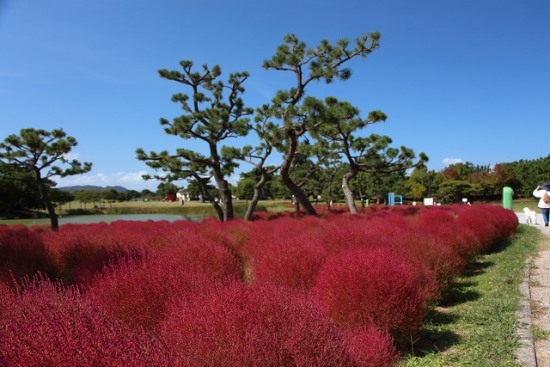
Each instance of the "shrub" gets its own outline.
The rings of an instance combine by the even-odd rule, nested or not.
[[[8,292],[0,286],[0,360],[3,366],[68,366],[101,365],[167,365],[171,359],[160,343],[142,330],[131,329],[87,303],[81,293],[74,288],[67,288],[39,278],[22,286],[16,294]]]
[[[474,205],[470,207],[455,205],[453,209],[458,215],[457,224],[470,230],[480,242],[480,251],[486,251],[496,244],[500,243],[510,236],[514,234],[517,228],[518,221],[516,216],[512,211],[501,208],[488,205]]]
[[[152,329],[163,319],[166,306],[172,299],[203,290],[211,286],[213,279],[198,267],[188,263],[167,257],[158,256],[139,260],[132,260],[107,267],[90,288],[87,295],[96,306],[102,308],[111,316],[117,320],[121,320],[132,327]]]
[[[210,276],[220,279],[238,279],[242,278],[242,272],[238,256],[234,250],[222,243],[218,243],[208,238],[203,234],[199,232],[193,232],[173,231],[165,236],[170,245],[157,252],[158,256],[164,258],[166,261],[179,263],[199,268]]]
[[[394,336],[408,335],[417,331],[425,314],[426,308],[412,272],[408,264],[394,252],[386,249],[356,248],[337,255],[327,261],[321,269],[313,293],[319,300],[328,313],[338,324],[350,329],[375,325],[382,330],[390,331]]]
[[[356,330],[346,332],[346,339],[349,353],[354,365],[366,367],[387,367],[395,365],[399,358],[399,353],[394,344],[394,340],[388,332],[382,331],[372,325],[368,327],[362,327]]]
[[[429,303],[437,301],[450,286],[454,278],[460,274],[467,262],[459,256],[453,247],[453,243],[446,242],[440,237],[429,232],[425,232],[417,228],[412,228],[407,231],[406,235],[396,240],[393,247],[411,266],[411,270],[415,276],[417,284],[424,300]]]
[[[51,277],[56,277],[56,271],[55,263],[50,253],[45,246],[39,234],[35,233],[22,225],[15,225],[13,226],[0,226],[0,281],[2,278],[11,280],[12,276],[16,279],[20,279],[26,276],[32,276],[38,272],[46,273]]]
[[[480,243],[478,239],[470,229],[457,224],[457,214],[450,209],[442,208],[429,208],[422,213],[418,219],[418,227],[421,232],[430,234],[436,238],[438,242],[445,246],[449,246],[455,250],[458,256],[460,256],[465,262],[469,262],[472,258],[480,253],[481,249]]]
[[[294,232],[294,234],[287,234],[283,237],[274,238],[262,248],[262,251],[258,253],[254,259],[252,269],[252,279],[257,282],[265,283],[305,290],[310,288],[314,282],[319,268],[325,260],[326,256],[326,251],[322,245],[319,236],[311,233],[298,233]]]
[[[60,227],[59,231],[46,233],[43,234],[44,241],[55,257],[63,279],[66,283],[84,285],[92,279],[95,274],[108,264],[132,258],[139,259],[164,247],[168,244],[166,234],[171,228],[170,223],[166,221],[157,222],[149,221],[144,222],[132,221],[117,221],[109,224],[103,223],[79,225],[75,224],[66,224]]]
[[[178,355],[183,365],[238,366],[346,366],[351,364],[345,342],[336,325],[325,317],[322,309],[299,293],[290,293],[280,288],[276,289],[263,286],[249,286],[243,283],[234,283],[229,286],[212,288],[207,292],[187,300],[181,300],[172,305],[168,316],[161,326],[161,334],[171,352]]]

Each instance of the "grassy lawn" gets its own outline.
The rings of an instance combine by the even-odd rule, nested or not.
[[[131,201],[107,203],[108,202],[101,203],[102,209],[95,209],[93,204],[89,203],[85,205],[75,201],[66,204],[56,209],[57,214],[61,216],[93,214],[172,214],[197,216],[207,217],[211,216],[215,217],[216,213],[210,203],[202,203],[198,201],[193,201],[187,202],[182,206],[177,202],[147,201]],[[258,202],[257,211],[272,211],[276,212],[294,209],[289,201],[264,201]],[[248,202],[244,200],[238,200],[233,202],[235,214],[237,218],[242,218],[247,208]],[[8,225],[17,224],[33,225],[37,222],[36,219],[0,219],[0,224],[4,224]],[[40,215],[47,219],[47,213],[43,210]]]
[[[180,209],[202,207],[210,208],[211,204],[207,202],[193,201],[186,201],[182,207],[178,202],[148,201],[125,201],[123,202],[104,203],[101,205],[108,210],[127,209],[141,209],[148,210],[171,209],[178,208]],[[265,207],[269,210],[278,211],[282,210],[286,207],[290,208],[290,201],[285,202],[276,200],[262,200],[257,204],[261,207]],[[60,214],[69,209],[91,209],[95,206],[89,203],[85,205],[75,201],[61,206]],[[236,200],[232,203],[235,207],[248,206],[248,201],[244,200]]]
[[[405,355],[399,367],[472,366],[480,367],[487,366],[519,366],[514,353],[518,346],[518,340],[515,333],[516,325],[516,313],[519,297],[519,284],[523,278],[525,259],[536,252],[543,239],[542,235],[537,229],[521,225],[518,233],[514,238],[493,251],[476,259],[456,282],[455,286],[440,305],[431,311],[424,325],[421,337],[410,346],[416,355]]]

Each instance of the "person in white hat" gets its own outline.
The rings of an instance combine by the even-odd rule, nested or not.
[[[544,200],[546,196],[550,195],[550,187],[547,183],[543,183],[536,188],[533,192],[533,196],[534,196],[540,199],[538,205],[541,210],[545,226],[549,225],[550,202],[548,202],[548,199]]]

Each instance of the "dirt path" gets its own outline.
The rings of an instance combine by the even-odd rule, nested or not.
[[[544,234],[546,238],[540,245],[539,252],[530,262],[527,266],[525,279],[520,288],[522,297],[518,314],[519,327],[518,331],[521,346],[518,352],[518,358],[523,367],[550,367],[550,321],[550,227],[544,227],[541,213],[537,213],[537,220],[539,224],[534,226]],[[524,213],[516,213],[520,224],[526,224]]]
[[[537,367],[550,367],[550,338],[537,338],[536,334],[540,332],[550,336],[550,236],[546,234],[547,239],[540,252],[534,260],[534,265],[530,272],[530,286],[532,319],[532,325],[534,329],[535,339],[534,337],[537,363]]]

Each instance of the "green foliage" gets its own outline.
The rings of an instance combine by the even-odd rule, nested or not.
[[[550,183],[550,154],[549,156],[533,160],[521,160],[504,164],[505,169],[509,169],[513,178],[511,180],[510,185],[513,189],[515,194],[522,197],[531,197],[534,189],[542,183]]]
[[[263,68],[289,72],[294,76],[295,84],[288,89],[278,91],[272,101],[270,116],[281,121],[283,134],[277,135],[282,140],[276,145],[285,155],[280,171],[283,182],[308,214],[316,215],[316,211],[308,200],[308,195],[303,192],[301,185],[294,180],[296,175],[291,173],[294,166],[293,161],[299,153],[298,149],[300,145],[299,138],[308,133],[315,135],[320,127],[325,121],[321,118],[324,114],[326,109],[322,102],[312,96],[304,98],[307,86],[313,81],[324,80],[328,85],[335,79],[347,80],[351,75],[351,70],[342,66],[348,61],[356,57],[365,57],[376,49],[379,45],[380,33],[372,33],[368,35],[363,35],[355,41],[355,47],[350,47],[348,39],[342,39],[333,44],[326,40],[322,40],[317,47],[309,48],[293,34],[287,35],[284,39],[284,44],[278,47],[276,54],[269,60],[264,60]]]
[[[171,183],[165,183],[161,182],[157,187],[157,192],[156,190],[157,195],[164,198],[168,195],[173,195],[174,197],[179,189],[175,184]]]
[[[0,145],[0,166],[7,169],[8,177],[15,179],[22,176],[17,176],[21,171],[32,173],[41,201],[47,209],[50,217],[52,230],[57,230],[58,226],[57,217],[50,193],[52,184],[51,178],[56,176],[63,177],[90,172],[92,164],[88,162],[81,163],[77,160],[69,160],[68,156],[72,148],[76,146],[77,142],[75,138],[67,135],[62,129],[56,129],[50,132],[40,129],[25,128],[20,130],[20,135],[10,134]],[[9,172],[14,172],[13,177]]]
[[[40,199],[33,174],[27,170],[19,168],[9,168],[5,165],[0,165],[0,215],[11,218],[16,217],[24,217],[27,210],[31,209],[42,208],[43,204]]]
[[[544,182],[550,182],[550,155],[548,157],[530,161],[521,161],[497,164],[493,167],[477,165],[469,162],[453,164],[438,172],[430,173],[428,192],[432,189],[432,194],[444,202],[454,202],[462,197],[468,197],[475,200],[492,200],[499,199],[502,193],[502,187],[511,186],[514,191],[515,197],[531,197],[534,188]],[[410,182],[409,187],[414,184]]]
[[[449,203],[453,203],[460,202],[462,198],[467,197],[472,189],[472,185],[466,181],[458,180],[450,180],[443,182],[439,187],[438,196],[442,202]]]
[[[367,137],[357,137],[353,135],[371,124],[385,121],[387,117],[382,111],[371,111],[367,119],[361,119],[359,109],[346,102],[340,102],[334,97],[325,98],[325,104],[323,113],[318,119],[326,121],[319,126],[318,134],[314,134],[327,149],[334,154],[343,156],[349,166],[349,170],[342,175],[342,186],[351,214],[357,214],[353,192],[350,188],[350,183],[360,172],[373,173],[380,173],[403,172],[412,167],[421,167],[429,158],[422,152],[417,162],[413,162],[415,155],[412,149],[402,146],[398,149],[391,147],[392,140],[390,137],[373,134]]]
[[[69,161],[68,154],[77,144],[75,137],[67,136],[63,129],[56,129],[50,132],[40,129],[25,128],[20,130],[20,135],[12,134],[5,139],[3,143],[0,143],[0,164],[5,165],[10,168],[22,168],[33,172],[38,175],[36,179],[49,179],[54,176],[65,177],[71,175],[84,173],[90,171],[92,164],[88,162],[82,163],[76,160]]]
[[[410,190],[410,193],[414,200],[418,200],[424,197],[428,194],[429,180],[428,171],[426,167],[418,167],[413,170],[410,175],[406,183],[406,187]]]
[[[170,182],[183,179],[192,179],[198,184],[201,194],[211,202],[221,220],[228,220],[233,218],[232,196],[230,187],[225,177],[233,172],[238,165],[235,155],[220,153],[218,145],[225,140],[246,135],[250,129],[248,116],[253,113],[253,109],[245,107],[241,95],[244,91],[243,83],[250,77],[247,72],[231,73],[226,83],[221,80],[221,67],[217,65],[211,68],[204,64],[201,71],[193,71],[193,61],[185,60],[180,62],[182,71],[159,69],[159,77],[180,83],[192,91],[192,95],[179,93],[172,96],[172,101],[180,104],[184,114],[170,121],[162,117],[160,121],[166,133],[188,140],[199,140],[206,144],[208,156],[186,148],[177,149],[174,155],[166,151],[146,153],[141,147],[136,150],[137,159],[144,161],[150,167],[166,173],[154,177],[164,182]],[[211,177],[215,179],[219,195],[211,195],[207,184]],[[215,200],[215,196],[219,196],[222,206]]]
[[[246,178],[239,181],[237,186],[236,195],[241,199],[246,200],[250,200],[253,198],[255,182],[252,178]]]

